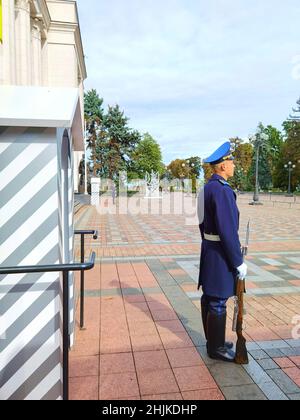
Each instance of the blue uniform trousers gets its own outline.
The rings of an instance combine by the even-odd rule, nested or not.
[[[204,307],[207,312],[213,313],[220,316],[226,314],[227,307],[227,303],[228,299],[219,298],[208,296],[204,294],[203,295],[201,301],[202,306]]]

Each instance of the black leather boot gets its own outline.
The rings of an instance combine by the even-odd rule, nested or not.
[[[225,346],[226,322],[226,314],[218,315],[214,313],[209,312],[207,316],[207,325],[208,347],[208,353],[209,357],[213,359],[220,360],[233,363],[235,359],[235,354],[229,349]]]
[[[206,341],[207,339],[207,320],[208,310],[206,305],[204,305],[201,301],[201,311],[203,327],[205,335]]]
[[[201,301],[201,310],[203,326],[204,331],[206,340],[208,340],[207,329],[207,324],[208,310],[206,305],[204,305]],[[233,343],[231,342],[225,342],[225,347],[229,350],[231,350],[233,347]],[[206,346],[207,348],[207,352],[208,350],[208,342]]]

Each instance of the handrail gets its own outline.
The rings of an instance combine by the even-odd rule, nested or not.
[[[31,266],[9,267],[0,267],[0,275],[22,274],[54,272],[63,272],[63,399],[68,401],[69,397],[69,349],[70,345],[69,328],[69,280],[68,273],[71,271],[85,271],[90,270],[94,267],[96,254],[92,251],[89,262],[83,263],[65,264],[49,265]]]
[[[96,230],[77,230],[73,233],[75,233],[75,235],[93,235],[93,239],[96,240],[98,239],[98,231]]]
[[[90,270],[94,267],[96,255],[95,252],[92,252],[89,262],[84,263],[64,264],[50,265],[30,266],[8,267],[0,268],[0,275],[21,274],[35,273],[52,272],[58,272],[79,271],[83,270],[86,271]]]
[[[85,281],[84,270],[81,271],[80,282],[80,329],[83,330],[84,328],[84,308],[85,300],[84,302],[85,296]],[[98,239],[98,231],[96,230],[76,230],[74,233],[81,236],[81,262],[84,262],[85,239],[85,235],[93,235],[93,239],[96,240]]]

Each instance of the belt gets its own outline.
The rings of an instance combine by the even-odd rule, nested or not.
[[[219,236],[218,235],[206,234],[205,232],[204,236],[205,240],[213,242],[221,242],[221,240]]]

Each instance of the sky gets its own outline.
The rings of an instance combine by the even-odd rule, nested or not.
[[[138,130],[142,133],[149,132],[161,145],[165,164],[176,158],[188,158],[192,156],[207,157],[228,138],[238,136],[245,139],[254,133],[260,121],[264,124],[271,124],[280,129],[282,123],[289,115],[300,95],[300,0],[98,0],[77,0],[82,35],[88,75],[85,85],[86,90],[94,88],[104,100],[105,106],[118,104],[128,117],[130,127]]]

